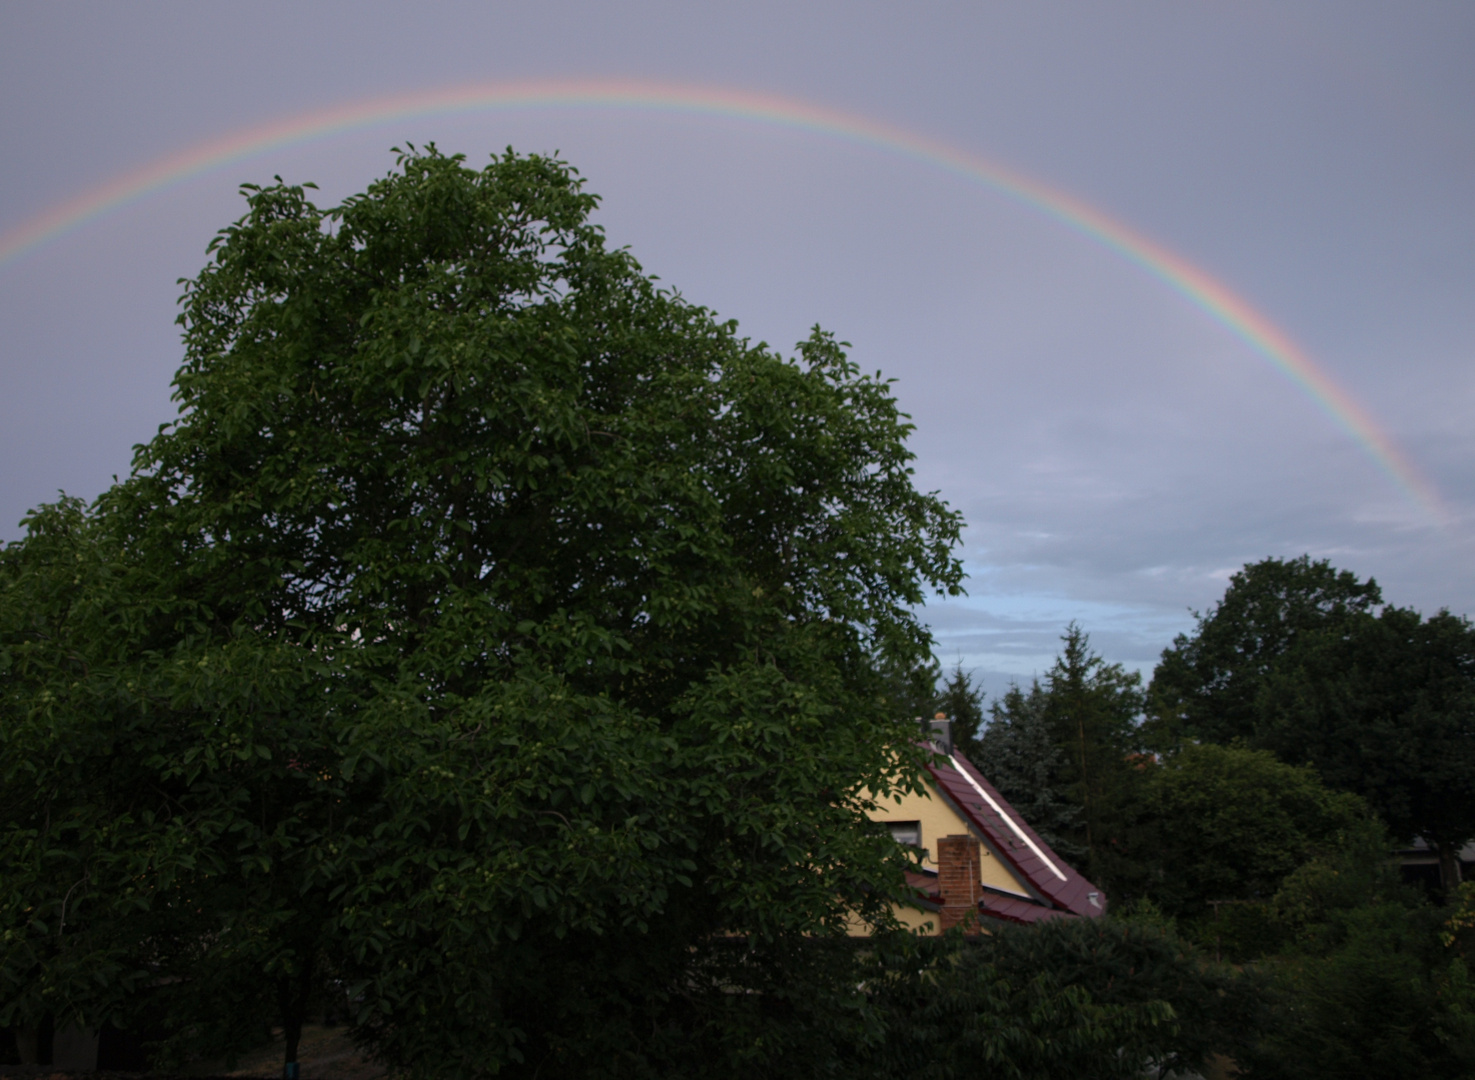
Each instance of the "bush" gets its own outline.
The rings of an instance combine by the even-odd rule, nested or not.
[[[951,937],[892,950],[879,958],[872,998],[880,1011],[886,1039],[870,1058],[878,1076],[905,1070],[910,1076],[1137,1077],[1146,1068],[1189,1070],[1201,1068],[1214,1054],[1238,1055],[1254,1042],[1263,1022],[1259,979],[1208,963],[1169,930],[1132,921],[1064,920],[1028,928],[1005,927],[978,939]]]
[[[1370,1077],[1467,1078],[1472,1055],[1470,997],[1463,970],[1443,963],[1435,942],[1438,912],[1387,902],[1338,914],[1338,944],[1323,955],[1289,956],[1274,967],[1279,1024],[1247,1059],[1249,1076],[1269,1080],[1335,1080]]]

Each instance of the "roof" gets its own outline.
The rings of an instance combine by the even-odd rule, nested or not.
[[[1073,913],[1037,902],[1008,895],[984,886],[985,895],[978,903],[979,915],[1008,922],[1027,925],[1055,919],[1075,917]],[[907,884],[916,890],[915,904],[923,910],[936,913],[942,909],[942,897],[938,888],[936,871],[908,871],[906,876]]]
[[[1072,868],[1045,843],[982,774],[957,749],[926,766],[941,795],[964,817],[993,855],[1012,868],[1029,890],[1030,897],[1014,897],[990,889],[980,905],[981,914],[1016,922],[1035,922],[1064,915],[1095,917],[1105,913],[1106,901],[1103,891]]]

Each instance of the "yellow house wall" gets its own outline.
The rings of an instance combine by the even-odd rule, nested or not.
[[[936,871],[937,839],[944,836],[965,834],[970,831],[968,824],[936,791],[929,782],[925,794],[906,794],[898,801],[888,800],[880,804],[871,819],[882,822],[921,822],[921,845],[924,849],[923,866]],[[985,844],[981,849],[980,878],[982,884],[1024,897],[1030,894],[1010,868],[992,855]]]

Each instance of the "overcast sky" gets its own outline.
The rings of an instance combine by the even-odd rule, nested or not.
[[[889,376],[916,425],[917,479],[965,512],[969,598],[927,605],[945,665],[960,659],[994,693],[1049,666],[1065,623],[1078,619],[1107,658],[1145,670],[1245,561],[1307,552],[1378,580],[1392,603],[1475,613],[1475,4],[1464,3],[858,3],[254,3],[0,3],[0,236],[147,163],[252,126],[388,95],[518,79],[631,78],[774,95],[879,121],[986,158],[1076,197],[1218,279],[1294,341],[1370,414],[1440,497],[1439,515],[1411,497],[1299,387],[1221,323],[1119,253],[1021,202],[922,161],[824,136],[736,118],[568,108],[401,121],[255,156],[122,207],[0,268],[0,539],[17,537],[23,512],[61,490],[90,497],[128,468],[132,448],[172,416],[168,382],[179,361],[175,281],[198,272],[212,233],[241,213],[240,181],[316,181],[330,204],[390,169],[393,144],[434,141],[479,163],[493,150],[560,151],[605,199],[599,220],[652,274],[785,351],[817,321],[851,343],[858,361]]]

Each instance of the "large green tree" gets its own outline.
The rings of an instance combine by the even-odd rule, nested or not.
[[[1460,881],[1459,849],[1475,834],[1475,628],[1465,619],[1443,611],[1427,619],[1415,611],[1389,606],[1375,616],[1365,613],[1334,627],[1303,634],[1265,680],[1256,702],[1256,724],[1250,739],[1275,751],[1283,760],[1311,762],[1330,785],[1362,795],[1401,841],[1420,835],[1439,852],[1444,885],[1450,889]]]
[[[953,742],[971,757],[976,755],[984,726],[985,714],[982,688],[974,683],[972,674],[964,670],[959,660],[935,696],[935,710],[951,721]]]
[[[1326,559],[1314,561],[1304,555],[1294,559],[1267,558],[1233,573],[1223,599],[1205,614],[1199,615],[1193,633],[1178,635],[1159,660],[1149,688],[1150,731],[1164,744],[1186,737],[1224,743],[1251,736],[1256,726],[1256,702],[1265,679],[1300,634],[1340,625],[1355,614],[1369,612],[1382,603],[1380,588],[1374,580],[1360,581],[1352,572],[1335,570]]]
[[[359,1002],[356,1034],[387,1062],[423,1075],[804,1072],[816,1039],[846,1038],[863,1015],[852,971],[819,946],[858,917],[884,929],[905,856],[866,821],[867,801],[918,783],[913,724],[889,710],[887,672],[927,663],[930,639],[912,612],[927,590],[956,591],[958,516],[912,485],[906,423],[883,379],[862,376],[831,337],[817,330],[788,360],[654,284],[588,220],[597,202],[564,163],[509,153],[479,170],[432,150],[402,154],[396,171],[333,209],[318,208],[300,186],[248,188],[248,214],[221,234],[182,299],[186,357],[174,383],[181,416],[138,451],[133,473],[92,505],[42,508],[0,559],[0,748],[4,787],[0,859],[27,870],[5,880],[3,1019],[125,1017],[136,987],[153,986],[196,1051],[238,1048],[261,1026],[299,1024],[316,985],[330,976]],[[231,1031],[200,1022],[234,1002]]]
[[[1137,748],[1143,698],[1140,675],[1105,660],[1091,648],[1088,634],[1073,621],[1061,637],[1063,649],[1043,679],[1034,679],[1027,691],[1015,685],[991,704],[989,724],[977,741],[975,762],[1056,849],[1092,873],[1100,872],[1100,858],[1111,833],[1124,786],[1132,781],[1131,760]]]
[[[1210,744],[1189,745],[1158,763],[1143,762],[1118,805],[1114,833],[1103,859],[1107,880],[1118,900],[1146,898],[1172,916],[1201,917],[1215,901],[1269,901],[1287,875],[1317,855],[1332,849],[1366,817],[1366,807],[1356,796],[1329,789],[1311,769],[1284,764],[1267,751]]]
[[[1144,702],[1140,674],[1117,663],[1109,663],[1091,649],[1088,635],[1073,621],[1062,637],[1063,650],[1045,677],[1045,715],[1065,760],[1064,775],[1081,810],[1079,843],[1085,847],[1089,865],[1095,871],[1122,786],[1131,781],[1131,759],[1138,746],[1138,731]]]
[[[1163,653],[1149,692],[1150,728],[1165,748],[1187,737],[1226,743],[1234,739],[1275,752],[1285,763],[1313,765],[1328,784],[1363,796],[1400,840],[1421,835],[1438,848],[1447,888],[1458,882],[1457,849],[1475,834],[1475,626],[1445,611],[1427,619],[1412,610],[1383,605],[1378,585],[1304,556],[1294,560],[1266,559],[1235,574],[1222,601]]]
[[[1027,691],[1015,684],[990,704],[988,725],[979,738],[971,759],[1054,851],[1072,862],[1082,866],[1088,853],[1083,842],[1083,808],[1069,786],[1067,754],[1058,741],[1049,715],[1049,695],[1038,680],[1033,680]]]

